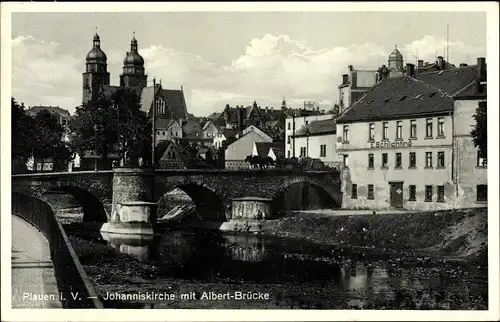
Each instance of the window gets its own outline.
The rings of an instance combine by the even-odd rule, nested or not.
[[[410,138],[412,139],[416,139],[417,137],[417,125],[416,120],[411,120],[410,123]]]
[[[444,202],[444,186],[438,186],[437,189],[438,189],[437,194],[438,192],[437,201],[438,202]]]
[[[387,153],[383,153],[382,156],[382,168],[387,168],[388,164],[388,157]]]
[[[290,158],[291,156],[291,152],[289,149],[287,152],[287,157]]]
[[[432,152],[426,152],[426,160],[425,167],[428,168],[432,167]]]
[[[440,151],[439,153],[438,151],[437,167],[444,168],[445,166],[445,156],[443,151]]]
[[[488,194],[487,189],[487,185],[477,185],[477,201],[487,201],[487,196]]]
[[[438,131],[437,136],[440,137],[444,137],[444,117],[439,117],[438,120]]]
[[[349,140],[349,127],[348,125],[344,125],[343,128],[343,142],[348,142]]]
[[[416,153],[414,152],[410,152],[409,155],[409,168],[416,168]]]
[[[381,139],[385,140],[388,140],[388,122],[383,122],[383,138]]]
[[[290,144],[291,142],[291,138],[292,137],[288,136],[287,143]]]
[[[348,155],[343,155],[343,163],[344,167],[347,167],[348,165]]]
[[[305,123],[306,127],[308,125],[308,121],[306,119]]]
[[[414,185],[409,185],[409,201],[416,201],[416,186]]]
[[[372,154],[368,154],[368,168],[373,169],[374,167],[374,155]]]
[[[357,192],[358,188],[357,190],[357,184],[352,184],[351,198],[353,199],[357,199],[357,194],[358,190]]]
[[[486,156],[482,152],[478,150],[477,153],[477,166],[480,167],[486,167],[487,165],[487,160]]]
[[[300,150],[300,157],[306,157],[306,147],[301,147]]]
[[[402,153],[396,153],[395,169],[396,168],[401,168],[402,166]]]
[[[402,139],[402,121],[397,121],[396,135],[396,139]]]
[[[326,145],[321,145],[320,148],[320,157],[326,157]]]
[[[290,129],[291,131],[291,123],[289,122],[287,127],[289,131]]]
[[[375,125],[374,123],[370,123],[369,126],[369,141],[374,141],[375,139]]]
[[[427,202],[431,202],[432,200],[432,196],[433,192],[432,185],[426,185],[425,188],[425,201]]]
[[[426,122],[426,138],[432,138],[433,134],[433,120],[431,119],[427,119]]]
[[[373,184],[369,184],[368,187],[368,193],[367,198],[370,199],[374,199],[374,186]]]

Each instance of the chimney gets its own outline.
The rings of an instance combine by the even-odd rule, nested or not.
[[[342,85],[348,84],[348,74],[344,74],[343,76],[342,74],[343,79],[342,81]]]
[[[25,107],[24,102],[22,102],[21,105],[22,109],[26,108]]]
[[[479,79],[479,81],[486,81],[486,65],[485,58],[479,57],[481,58],[477,58],[477,76]]]
[[[438,59],[437,64],[438,68],[440,69],[444,69],[444,60],[442,56],[438,56],[437,59]]]
[[[465,63],[460,63],[459,67],[466,67],[469,65]]]
[[[348,68],[349,71],[353,71],[353,65],[349,65]]]
[[[267,113],[269,108],[267,106],[266,105],[265,109]]]
[[[181,91],[183,91],[183,85],[181,85]]]
[[[418,69],[421,69],[423,66],[423,62],[424,64],[423,60],[418,60]]]
[[[408,63],[407,62],[406,75],[406,76],[413,77],[414,75],[415,70],[414,69],[414,64]]]

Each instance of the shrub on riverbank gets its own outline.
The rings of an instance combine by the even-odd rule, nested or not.
[[[274,234],[281,236],[304,238],[317,243],[334,244],[358,247],[376,248],[382,250],[394,250],[407,252],[425,250],[447,256],[462,257],[480,257],[486,255],[487,241],[487,208],[476,209],[456,210],[401,214],[379,214],[343,216],[331,216],[307,213],[289,214],[290,216],[277,221],[273,230]]]

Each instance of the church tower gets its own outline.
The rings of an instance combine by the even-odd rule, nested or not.
[[[123,62],[123,72],[120,76],[120,87],[130,87],[138,89],[139,91],[143,88],[147,86],[147,75],[145,75],[144,60],[138,52],[138,45],[134,32],[134,36],[131,42],[130,52],[127,52],[126,56]]]
[[[86,69],[83,75],[83,104],[95,98],[104,85],[110,85],[110,75],[107,69],[107,57],[100,47],[100,38],[96,31],[93,40],[93,47],[86,56]]]
[[[390,71],[394,71],[401,72],[404,70],[403,61],[403,56],[397,48],[397,44],[394,49],[389,56],[388,63],[388,68]]]

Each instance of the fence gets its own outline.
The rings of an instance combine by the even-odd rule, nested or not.
[[[26,195],[18,193],[12,193],[12,212],[29,222],[43,233],[49,241],[51,257],[54,265],[54,270],[58,288],[62,294],[64,299],[62,302],[63,308],[104,308],[92,286],[62,226],[57,219],[50,205],[39,199]],[[73,300],[72,295],[75,296],[78,294],[77,300]]]

